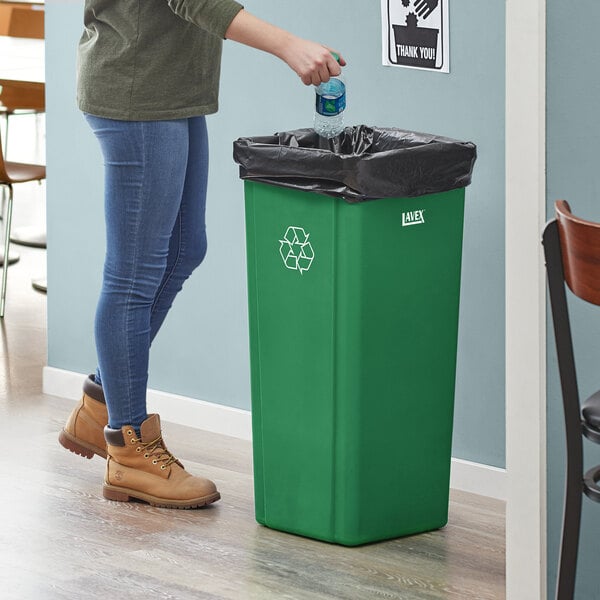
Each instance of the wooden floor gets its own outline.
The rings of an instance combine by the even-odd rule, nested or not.
[[[10,295],[5,322],[0,324],[0,420],[5,444],[0,462],[0,598],[8,600],[87,600],[108,598],[272,600],[392,599],[413,600],[499,600],[504,598],[504,503],[460,492],[451,494],[450,524],[440,531],[352,549],[344,548],[270,530],[255,523],[253,516],[251,451],[250,443],[167,423],[163,424],[168,447],[183,460],[190,472],[206,475],[217,483],[224,499],[208,509],[185,511],[152,508],[141,503],[117,503],[104,500],[101,491],[104,462],[96,456],[91,462],[65,451],[56,438],[73,403],[41,393],[41,372],[46,360],[45,297],[31,289],[30,280],[44,270],[44,251],[23,248],[21,262],[9,268]],[[30,204],[35,211],[35,191]]]

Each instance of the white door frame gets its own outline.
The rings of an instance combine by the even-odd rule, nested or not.
[[[506,545],[506,600],[546,600],[546,356],[545,278],[542,248],[540,241],[546,215],[546,0],[506,0],[506,458],[507,480]]]

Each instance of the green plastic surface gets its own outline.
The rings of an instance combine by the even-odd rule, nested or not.
[[[269,527],[343,545],[356,545],[440,528],[447,523],[460,282],[464,197],[464,189],[408,199],[382,199],[354,205],[322,195],[245,181],[249,298],[255,496],[257,521]]]

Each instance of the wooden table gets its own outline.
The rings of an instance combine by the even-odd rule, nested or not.
[[[38,92],[43,92],[45,79],[44,69],[45,61],[45,40],[0,36],[0,84],[8,86],[14,85],[27,87]]]
[[[12,109],[13,107],[28,108],[38,110],[44,110],[45,104],[45,45],[44,40],[0,36],[0,104]],[[15,242],[38,247],[46,247],[46,231],[31,231],[29,227],[22,235],[19,230],[14,230],[10,240]],[[15,262],[19,257],[11,252],[9,263]],[[4,258],[0,255],[0,264]]]

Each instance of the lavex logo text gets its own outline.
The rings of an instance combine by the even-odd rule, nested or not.
[[[402,227],[407,226],[421,224],[425,224],[424,213],[424,209],[419,210],[408,212],[402,212]]]

